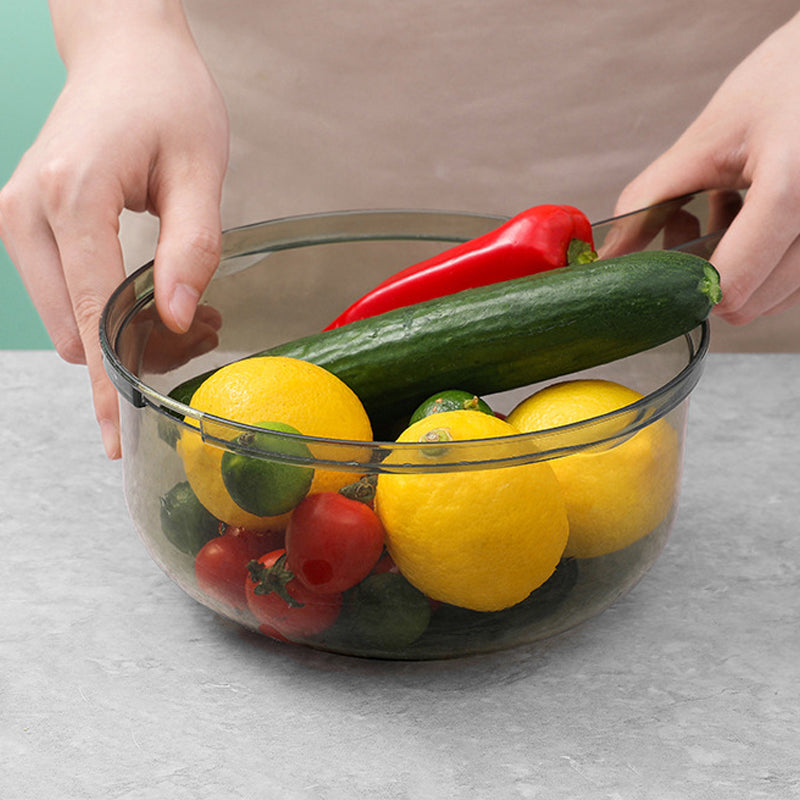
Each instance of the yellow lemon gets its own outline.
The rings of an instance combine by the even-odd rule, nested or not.
[[[199,386],[189,404],[196,409],[227,420],[249,424],[276,420],[291,426],[308,436],[365,441],[373,439],[370,422],[361,402],[349,387],[327,370],[305,361],[283,357],[254,357],[232,363],[216,371]],[[224,450],[202,440],[199,432],[185,429],[177,446],[189,483],[200,501],[214,516],[230,525],[261,529],[278,529],[286,526],[288,514],[270,517],[260,517],[243,510],[232,499],[223,482],[221,467]],[[358,478],[358,474],[317,469],[308,492],[334,491]],[[221,427],[214,434],[234,437]],[[187,417],[187,424],[197,424]]]
[[[565,456],[549,461],[563,488],[567,504],[570,532],[565,554],[581,558],[594,557],[619,550],[652,532],[667,516],[676,499],[680,466],[680,448],[677,433],[665,419],[659,419],[618,444]],[[508,422],[522,432],[538,431],[582,421],[623,408],[641,399],[643,395],[616,382],[594,379],[565,381],[546,387],[520,403],[508,416]],[[621,429],[622,425],[607,423],[599,438]],[[587,434],[598,433],[593,427]]]
[[[446,472],[388,473],[379,475],[374,505],[385,527],[388,551],[404,576],[416,587],[431,598],[473,610],[496,611],[519,603],[551,576],[562,555],[569,531],[563,494],[552,468],[546,462],[493,469]],[[518,432],[506,422],[481,412],[456,410],[437,414],[419,420],[403,432],[397,442],[441,441],[444,449],[447,441],[483,439],[513,435]],[[396,450],[383,462],[385,466],[409,460]],[[424,463],[424,456],[411,459],[413,463]]]

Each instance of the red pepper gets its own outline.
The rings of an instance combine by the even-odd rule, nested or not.
[[[540,205],[520,213],[495,230],[445,251],[429,259],[404,269],[385,280],[354,303],[329,325],[326,330],[402,307],[467,289],[516,278],[564,266],[570,263],[585,263],[595,258],[591,225],[588,219],[579,209],[565,205]]]

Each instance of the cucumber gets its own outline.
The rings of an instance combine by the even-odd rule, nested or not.
[[[285,356],[310,361],[331,371],[356,391],[377,429],[411,413],[425,398],[444,387],[466,385],[478,395],[488,395],[589,368],[649,349],[690,331],[708,317],[713,305],[721,299],[719,275],[712,265],[700,256],[674,251],[645,251],[558,269],[464,291],[392,311],[273,347],[254,355]],[[195,390],[210,372],[177,387],[170,395],[187,403]]]

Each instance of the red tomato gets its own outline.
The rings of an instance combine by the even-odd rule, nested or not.
[[[308,587],[319,593],[340,593],[356,585],[368,575],[382,554],[384,537],[383,526],[374,510],[362,502],[350,499],[337,492],[322,492],[305,497],[293,511],[286,533],[287,562],[290,570]]]
[[[284,536],[283,532],[253,530],[241,527],[227,526],[224,531],[224,535],[241,539],[245,542],[248,550],[251,554],[250,560],[254,560],[273,550],[283,547],[284,541]]]
[[[258,558],[258,565],[251,565],[244,586],[248,608],[261,626],[261,631],[275,638],[275,633],[290,639],[304,638],[320,633],[330,627],[338,618],[342,604],[342,594],[329,594],[321,595],[311,591],[293,575],[286,565],[285,550],[279,549]]]
[[[229,527],[225,530],[224,534],[207,542],[198,553],[195,559],[195,573],[199,588],[206,594],[236,609],[245,609],[247,604],[244,589],[244,582],[247,575],[247,564],[275,548],[280,542],[281,534]]]
[[[263,622],[258,628],[259,632],[271,638],[281,642],[289,642],[289,640],[276,629],[272,626]]]

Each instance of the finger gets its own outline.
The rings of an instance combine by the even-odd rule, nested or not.
[[[598,252],[602,258],[643,250],[648,247],[665,227],[671,230],[673,242],[681,231],[688,231],[685,215],[681,208],[684,198],[647,207],[645,213],[639,213],[642,209],[633,209],[616,220]]]
[[[619,197],[615,209],[615,216],[619,215],[666,200],[721,186],[732,186],[734,175],[719,157],[719,150],[726,146],[703,131],[704,124],[701,118],[686,130],[682,136],[668,149],[657,158],[624,188]]]
[[[162,319],[168,328],[181,334],[190,328],[199,299],[219,264],[221,244],[220,195],[220,179],[209,177],[191,184],[179,182],[179,186],[162,193],[158,210],[161,225],[154,263],[154,285],[156,305]]]
[[[117,219],[111,210],[102,214],[79,213],[57,216],[53,227],[75,318],[86,359],[96,417],[98,421],[105,450],[109,458],[120,457],[119,418],[117,393],[104,369],[99,337],[99,320],[107,299],[124,277],[124,270],[121,250],[117,235]],[[114,208],[111,203],[105,208]]]
[[[26,290],[39,314],[54,346],[61,358],[70,363],[85,363],[85,356],[77,325],[73,315],[70,296],[63,276],[59,253],[51,230],[47,222],[36,214],[28,203],[17,202],[14,193],[7,188],[0,199],[0,231],[10,258],[17,268]]]
[[[700,222],[696,216],[683,209],[678,209],[665,221],[663,244],[663,249],[672,249],[698,239],[701,234]]]
[[[782,182],[762,174],[753,184],[746,196],[741,210],[720,242],[711,259],[721,276],[723,297],[716,310],[721,316],[733,318],[738,314],[749,316],[751,312],[743,309],[756,291],[782,262],[800,232],[798,221],[798,204],[788,189],[781,191]],[[785,267],[776,273],[774,287],[785,286],[790,279],[790,267]],[[774,288],[769,290],[774,294],[779,290]]]
[[[753,292],[742,307],[731,313],[722,313],[723,318],[734,324],[744,324],[764,314],[771,313],[791,307],[800,289],[800,240],[796,239],[766,278]]]
[[[709,206],[708,233],[723,231],[729,227],[743,206],[743,199],[740,191],[723,189],[709,192]]]
[[[199,305],[189,330],[184,334],[177,334],[169,330],[159,318],[152,326],[142,358],[142,368],[148,371],[161,374],[174,369],[203,354],[217,348],[219,341],[218,332],[221,326],[221,316],[218,310],[206,305]]]
[[[782,313],[800,305],[800,289],[798,289],[776,305],[764,312],[764,316],[768,316]]]
[[[614,253],[643,249],[653,240],[667,220],[693,194],[701,190],[727,184],[730,176],[722,176],[719,167],[719,159],[714,157],[712,142],[706,137],[694,133],[700,127],[696,122],[675,144],[656,159],[624,188],[616,203],[614,217],[623,217],[607,237],[607,248]],[[655,206],[659,211],[643,221],[637,216],[624,218],[628,214],[642,208]],[[679,199],[676,207],[669,203],[659,205],[674,198]]]

